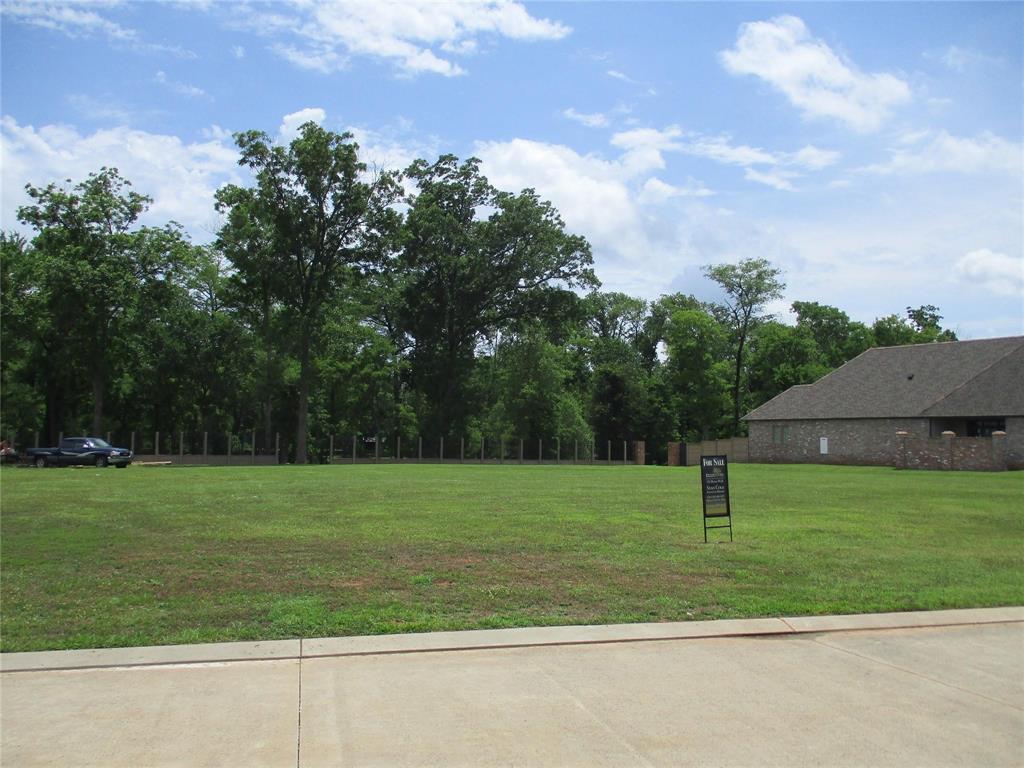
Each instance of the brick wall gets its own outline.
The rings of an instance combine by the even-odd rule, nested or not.
[[[897,468],[910,469],[963,470],[976,471],[1002,471],[1007,469],[1006,433],[996,432],[990,437],[958,437],[952,432],[947,432],[939,437],[923,437],[899,434],[894,463]]]
[[[996,439],[999,447],[993,448],[993,438],[971,438],[952,435],[929,437],[929,419],[859,419],[768,421],[749,422],[749,460],[758,463],[806,463],[896,466],[909,468],[990,471],[1024,468],[1024,417],[1008,417],[1006,434]],[[827,454],[821,454],[821,438],[828,438]]]
[[[749,421],[749,460],[758,463],[809,463],[893,466],[897,440],[896,431],[906,431],[910,435],[925,438],[929,435],[929,420],[925,418],[911,419],[849,419],[770,421]],[[821,438],[827,438],[827,454],[821,454]],[[773,426],[778,428],[774,435],[783,442],[773,442]],[[784,429],[789,430],[783,435],[778,432]]]
[[[686,465],[691,466],[699,465],[701,455],[725,455],[731,463],[746,463],[750,461],[748,445],[750,438],[729,438],[718,440],[711,440],[690,444],[686,444],[685,449]]]

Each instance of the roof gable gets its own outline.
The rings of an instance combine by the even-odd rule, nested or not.
[[[745,420],[873,418],[940,416],[1024,415],[1024,396],[1021,392],[1021,370],[1024,358],[1024,336],[1007,338],[938,343],[869,349],[813,384],[795,386],[746,415]]]

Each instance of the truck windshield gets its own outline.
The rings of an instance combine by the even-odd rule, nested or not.
[[[93,448],[105,448],[110,447],[109,443],[101,439],[97,438],[93,438],[89,441]]]

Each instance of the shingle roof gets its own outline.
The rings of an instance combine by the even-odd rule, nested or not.
[[[746,415],[745,420],[771,420],[911,417],[919,416],[961,417],[1010,416],[1024,415],[1024,336],[869,349],[813,384],[794,386]]]

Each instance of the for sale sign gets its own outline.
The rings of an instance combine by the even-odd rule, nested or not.
[[[707,530],[718,528],[728,528],[730,533],[730,541],[732,540],[731,519],[731,511],[729,493],[727,456],[723,455],[701,456],[701,479],[705,536],[705,542],[707,542]],[[708,518],[727,518],[727,525],[708,526]]]

